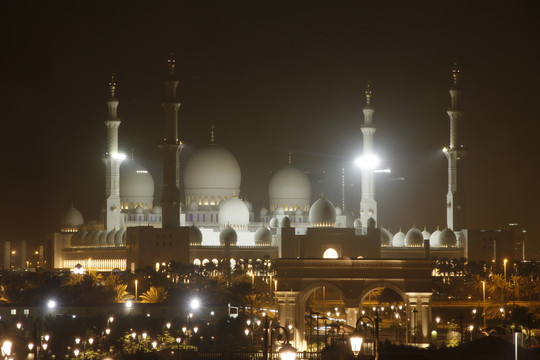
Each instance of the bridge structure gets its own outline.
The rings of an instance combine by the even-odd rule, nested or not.
[[[354,327],[362,309],[362,303],[371,291],[378,288],[388,288],[393,290],[401,296],[406,305],[406,317],[409,324],[408,328],[413,329],[415,342],[420,343],[429,343],[432,313],[432,273],[435,261],[426,259],[281,259],[274,260],[275,274],[278,286],[275,294],[278,306],[278,318],[281,325],[290,328],[294,335],[294,344],[300,352],[307,349],[305,317],[306,313],[306,303],[315,290],[325,287],[341,294],[345,307],[347,325]]]

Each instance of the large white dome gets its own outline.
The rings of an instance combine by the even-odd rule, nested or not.
[[[219,223],[221,227],[229,226],[235,229],[247,229],[249,222],[249,211],[245,203],[241,200],[237,198],[231,198],[223,203],[219,210],[218,215]]]
[[[241,181],[241,172],[239,164],[233,154],[226,149],[216,144],[210,144],[193,155],[187,162],[184,171],[184,185],[186,189],[239,189]]]
[[[148,170],[133,160],[124,160],[120,167],[120,197],[123,204],[123,209],[132,209],[137,207],[138,205],[147,209],[152,207],[154,192],[154,183],[152,175],[148,171]]]
[[[293,211],[297,208],[306,208],[309,204],[311,197],[311,184],[308,178],[303,172],[296,168],[290,165],[277,171],[272,177],[269,184],[269,195],[271,206],[278,207],[286,207],[286,211]]]

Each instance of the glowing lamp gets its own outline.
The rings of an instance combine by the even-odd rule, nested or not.
[[[359,332],[356,332],[351,335],[349,341],[350,339],[351,348],[355,356],[357,357],[361,350],[363,341],[363,338]]]
[[[289,343],[285,343],[281,348],[279,351],[279,353],[281,360],[295,360],[296,354],[296,349],[291,345]]]

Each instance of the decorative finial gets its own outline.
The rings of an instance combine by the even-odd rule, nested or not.
[[[111,98],[114,99],[115,97],[116,84],[115,79],[114,72],[111,76],[111,79],[108,85],[109,85],[109,90]]]
[[[134,158],[134,153],[135,149],[133,147],[131,150],[131,159],[133,162]]]
[[[453,83],[454,87],[457,87],[460,74],[460,70],[457,62],[454,62],[452,69],[452,75]]]
[[[288,165],[291,166],[292,166],[292,151],[289,150],[288,157]]]
[[[214,134],[214,128],[215,128],[214,124],[211,124],[210,128],[211,132],[210,136],[211,144],[214,144],[215,139]]]
[[[369,81],[368,81],[365,93],[366,98],[366,102],[368,106],[370,105],[372,94],[371,86],[371,82]]]
[[[169,57],[168,62],[169,76],[172,77],[174,76],[175,68],[175,60],[173,52],[171,52]]]

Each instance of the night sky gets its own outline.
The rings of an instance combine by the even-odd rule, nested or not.
[[[104,168],[100,158],[107,148],[105,131],[107,84],[113,71],[117,77],[120,118],[120,149],[129,154],[133,148],[136,160],[149,169],[156,184],[156,199],[160,199],[161,159],[157,145],[165,132],[161,103],[167,71],[166,60],[172,50],[176,55],[180,100],[180,138],[186,145],[180,160],[183,164],[193,151],[209,142],[209,124],[216,125],[216,142],[232,151],[242,167],[242,194],[254,204],[256,213],[267,204],[267,185],[272,172],[287,164],[288,151],[293,150],[293,162],[314,180],[314,199],[321,190],[336,206],[341,205],[341,168],[346,168],[347,210],[358,213],[360,172],[352,164],[362,149],[361,129],[366,81],[372,80],[376,151],[394,173],[377,176],[379,223],[394,232],[415,226],[433,231],[437,225],[446,227],[447,161],[440,149],[449,144],[448,108],[451,64],[457,59],[461,68],[468,153],[466,167],[466,222],[470,228],[495,229],[509,222],[520,222],[529,230],[528,248],[540,253],[539,204],[538,111],[540,70],[538,6],[532,1],[499,2],[445,1],[414,2],[394,1],[222,1],[132,2],[36,2],[4,1],[0,10],[2,37],[0,114],[2,121],[3,188],[2,235],[5,240],[42,240],[46,232],[57,231],[60,214],[73,202],[87,220],[98,219],[103,204]]]

